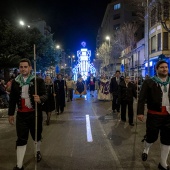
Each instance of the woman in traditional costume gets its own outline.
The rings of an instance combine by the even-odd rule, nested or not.
[[[104,76],[106,75],[102,76],[99,83],[98,98],[100,100],[111,100],[110,95],[109,89],[110,85],[110,83],[106,76]]]

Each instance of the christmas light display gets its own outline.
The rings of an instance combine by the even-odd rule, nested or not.
[[[89,73],[90,73],[94,75],[95,75],[96,71],[95,67],[92,65],[94,64],[90,64],[91,50],[88,50],[86,47],[85,49],[86,43],[87,42],[83,42],[80,44],[84,47],[82,48],[81,49],[77,51],[78,63],[73,69],[74,76],[74,80],[77,80],[78,75],[80,74],[84,80],[86,80]]]

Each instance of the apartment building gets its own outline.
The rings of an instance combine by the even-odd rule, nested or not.
[[[156,74],[155,70],[155,66],[158,60],[166,60],[169,64],[169,70],[170,68],[170,14],[170,2],[167,0],[161,0],[156,2],[151,0],[147,4],[146,8],[145,19],[145,38],[137,42],[137,44],[136,48],[132,49],[129,47],[123,50],[120,57],[121,61],[121,70],[123,74],[126,74],[131,76],[135,76],[139,75],[145,77],[145,75],[153,76]]]
[[[106,36],[109,36],[110,38],[110,45],[112,45],[112,40],[111,38],[114,32],[116,32],[120,27],[122,25],[125,23],[137,21],[137,18],[135,10],[137,9],[132,8],[130,1],[131,0],[112,0],[111,3],[108,4],[103,18],[101,26],[98,31],[98,34],[96,40],[96,48],[99,48],[101,44],[105,42],[106,40]],[[115,58],[114,53],[115,52],[111,52],[111,58],[110,62],[112,66],[113,67],[117,66],[116,67],[116,69],[120,69],[120,64],[121,66],[120,60],[116,57],[117,58],[115,62],[115,60],[112,59]],[[140,37],[142,38],[142,33],[140,33]],[[141,31],[144,32],[144,31],[145,30]],[[113,68],[111,69],[114,70]],[[115,63],[116,62],[116,65]]]
[[[159,0],[161,1],[155,3],[155,1],[151,0],[150,0],[148,6],[149,8],[148,13],[149,11],[149,16],[147,20],[145,21],[145,25],[148,29],[149,30],[148,32],[149,34],[148,35],[146,31],[145,38],[145,44],[146,48],[147,46],[149,47],[146,51],[145,56],[146,54],[146,60],[150,61],[149,62],[149,67],[148,69],[148,64],[145,64],[145,68],[146,74],[150,74],[150,76],[153,76],[155,73],[155,65],[158,60],[164,60],[168,62],[169,64],[169,70],[170,68],[170,21],[170,1],[168,0]],[[147,58],[148,55],[148,59]]]
[[[40,19],[36,20],[33,20],[30,24],[29,23],[30,27],[34,27],[38,29],[42,34],[42,35],[47,36],[51,34],[51,27],[47,25],[45,21]]]

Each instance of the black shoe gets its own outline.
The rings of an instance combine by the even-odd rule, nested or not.
[[[122,122],[126,122],[126,120],[121,119]]]
[[[17,166],[12,169],[14,170],[24,170],[23,165],[22,168],[18,168]]]
[[[158,169],[161,170],[170,170],[170,167],[168,165],[166,169],[163,167],[162,166],[159,162]]]
[[[134,123],[129,123],[130,126],[134,126]]]
[[[42,158],[40,151],[37,151],[37,162],[40,162]]]
[[[148,154],[144,153],[142,153],[142,161],[146,161],[148,156]]]

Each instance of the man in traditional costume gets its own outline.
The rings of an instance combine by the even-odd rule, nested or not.
[[[167,164],[167,159],[169,154],[170,146],[170,78],[168,75],[168,63],[165,61],[159,61],[156,65],[156,69],[157,75],[152,78],[148,79],[143,82],[139,96],[137,111],[138,118],[140,121],[144,121],[144,112],[145,102],[147,102],[147,106],[148,112],[147,110],[146,130],[146,134],[144,138],[145,146],[142,155],[142,161],[146,161],[148,157],[149,150],[151,146],[158,138],[159,132],[160,134],[161,150],[161,154],[160,161],[158,165],[158,169],[161,170],[170,170],[170,168]]]
[[[14,124],[14,117],[16,106],[17,105],[16,129],[17,133],[16,149],[17,157],[17,165],[12,169],[15,170],[24,170],[23,163],[23,161],[26,149],[29,133],[29,131],[32,137],[32,138],[37,144],[36,153],[37,151],[37,162],[41,161],[40,145],[42,136],[41,137],[42,129],[42,104],[46,101],[47,97],[46,91],[45,84],[43,79],[39,78],[36,79],[37,83],[37,94],[35,94],[35,78],[32,74],[31,76],[31,71],[32,69],[30,60],[26,59],[22,59],[21,61],[20,59],[19,66],[20,74],[13,80],[11,88],[8,113],[9,117],[8,119],[10,124]],[[35,134],[35,101],[37,104],[37,117],[37,134]],[[37,136],[37,141],[35,141],[35,136]]]

